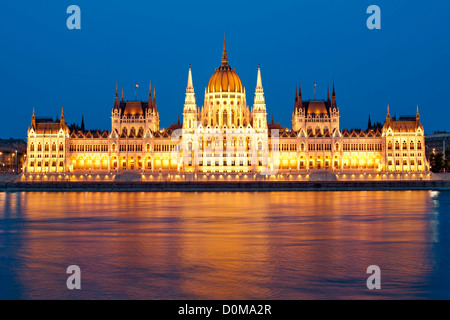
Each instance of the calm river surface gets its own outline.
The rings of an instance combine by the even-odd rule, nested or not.
[[[450,299],[450,192],[424,191],[376,191],[344,192],[201,192],[196,193],[92,192],[42,192],[0,193],[0,299],[270,299]],[[377,264],[381,269],[381,290],[368,290],[366,268]],[[68,265],[78,265],[81,269],[81,290],[67,290]]]

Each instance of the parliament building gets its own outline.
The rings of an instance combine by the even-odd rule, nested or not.
[[[311,175],[332,174],[338,179],[382,179],[397,178],[421,179],[430,171],[425,155],[424,131],[417,106],[415,117],[391,117],[388,105],[385,124],[369,125],[366,130],[353,130],[341,129],[339,123],[340,113],[333,84],[331,99],[328,91],[326,100],[303,100],[300,86],[296,89],[291,129],[284,128],[272,121],[268,122],[260,67],[258,66],[253,105],[249,106],[246,99],[246,90],[234,69],[229,65],[225,42],[221,64],[212,75],[206,88],[203,106],[199,107],[196,100],[191,67],[189,68],[182,122],[176,123],[167,128],[159,128],[159,116],[155,92],[150,89],[147,101],[125,101],[123,91],[120,99],[117,85],[111,116],[111,130],[97,131],[85,130],[84,126],[67,125],[63,110],[60,117],[55,120],[36,117],[34,109],[27,137],[27,156],[23,166],[24,177],[27,181],[44,180],[119,180],[120,176],[137,177],[142,181],[162,179],[169,180],[201,179],[214,180],[277,179],[289,179],[308,180]]]

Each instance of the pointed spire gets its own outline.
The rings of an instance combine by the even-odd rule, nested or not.
[[[194,92],[193,81],[192,79],[191,64],[189,64],[188,81],[187,85],[186,92]]]
[[[82,132],[83,131],[85,130],[84,117],[82,114],[81,128]]]
[[[31,125],[34,129],[35,127],[36,123],[35,119],[36,121],[35,114],[35,110],[33,106],[33,109],[32,118]]]
[[[299,109],[303,107],[302,97],[301,88],[301,82],[299,81],[298,93],[298,97],[297,108],[299,108]]]
[[[122,87],[121,101],[122,102],[124,102],[124,92]]]
[[[154,90],[153,93],[153,103],[152,105],[156,113],[157,109],[156,98],[155,88],[152,90]]]
[[[118,85],[116,81],[115,101],[114,99],[114,109],[118,109],[119,107],[119,102],[118,89]]]
[[[416,113],[416,120],[420,119],[419,108],[417,104]]]
[[[63,106],[62,105],[61,118],[60,116],[61,122],[64,122],[65,121],[64,114]]]
[[[369,112],[368,124],[368,128],[369,130],[372,126],[370,115],[370,114]]]
[[[261,77],[260,64],[258,64],[257,82],[257,89],[260,88],[262,89],[262,82]]]
[[[149,83],[149,88],[148,101],[148,105],[150,106],[152,101],[151,86],[151,80]]]
[[[224,36],[224,45],[223,50],[222,63],[223,65],[227,65],[228,63],[228,59],[226,49],[225,34]]]
[[[331,101],[330,100],[329,87],[328,85],[327,90],[327,102]]]
[[[334,83],[334,79],[333,81],[332,95],[332,99],[331,106],[333,107],[337,107],[336,102],[335,88]]]
[[[391,119],[389,107],[389,103],[387,106],[387,113],[386,120],[388,121],[389,120],[390,122]]]

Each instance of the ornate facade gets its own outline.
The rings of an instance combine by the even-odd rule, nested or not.
[[[171,178],[191,176],[219,174],[221,178],[245,175],[272,177],[285,174],[307,177],[311,173],[333,173],[337,176],[362,172],[371,174],[408,173],[414,176],[429,170],[425,156],[424,130],[421,124],[418,107],[415,117],[392,118],[388,108],[385,124],[371,127],[370,121],[367,130],[341,130],[339,124],[339,111],[333,82],[331,99],[328,91],[327,100],[303,101],[300,85],[296,91],[291,129],[285,129],[277,124],[268,122],[260,67],[258,65],[256,86],[252,108],[247,105],[245,88],[236,72],[228,63],[227,51],[224,43],[222,63],[213,73],[205,90],[204,105],[199,109],[196,101],[191,68],[189,67],[182,123],[178,122],[165,129],[160,128],[155,91],[149,90],[148,101],[125,101],[123,92],[120,100],[117,86],[111,118],[111,131],[90,131],[80,127],[67,125],[63,110],[59,119],[36,119],[34,108],[30,126],[28,130],[27,157],[24,167],[25,178],[33,180],[40,176],[53,176],[59,179],[69,179],[86,176],[107,179],[120,174],[139,174],[144,179],[164,174]]]

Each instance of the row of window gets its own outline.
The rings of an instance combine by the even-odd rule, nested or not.
[[[108,145],[69,145],[69,151],[72,152],[107,152],[108,150]]]
[[[409,149],[412,150],[416,149],[415,148],[415,144],[414,141],[411,141],[409,145]],[[399,141],[395,141],[395,150],[400,150],[400,143]],[[392,150],[393,146],[393,145],[392,141],[389,141],[387,146],[388,150]],[[406,141],[403,141],[402,144],[402,148],[403,150],[407,150],[408,145],[407,145]],[[418,141],[417,144],[417,150],[421,150],[422,149],[422,145],[421,141]]]
[[[402,161],[402,165],[406,166],[408,165],[408,161],[405,159]],[[410,166],[415,166],[415,160],[414,159],[410,160]],[[423,165],[422,164],[422,160],[420,159],[418,159],[417,164],[419,166]],[[396,161],[395,159],[395,165],[398,166],[399,166],[401,162],[397,159]],[[389,166],[393,165],[393,160],[388,160],[388,164]]]
[[[51,150],[54,152],[57,151],[57,145],[54,141],[51,146]],[[37,151],[40,152],[42,151],[43,147],[41,143],[39,142],[37,145]],[[44,146],[44,151],[50,151],[50,147],[49,143],[45,143]],[[30,151],[33,152],[35,151],[35,144],[32,142],[30,145]],[[64,147],[63,143],[60,143],[59,146],[59,151],[64,151]]]

